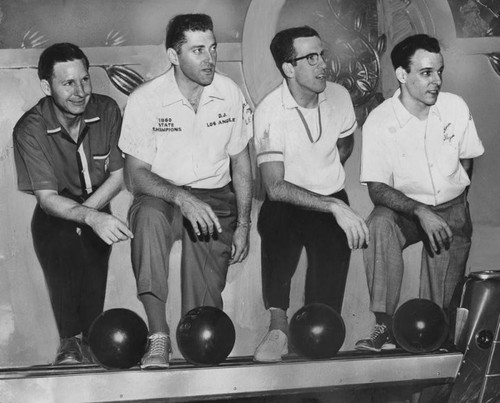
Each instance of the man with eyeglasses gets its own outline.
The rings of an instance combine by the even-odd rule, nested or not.
[[[125,154],[125,174],[127,186],[135,196],[128,215],[135,235],[132,244],[132,264],[137,282],[137,291],[146,313],[149,326],[149,347],[141,362],[141,368],[168,368],[171,349],[165,305],[168,293],[169,256],[173,243],[182,237],[181,277],[182,297],[182,314],[198,306],[212,306],[222,309],[222,296],[229,264],[240,263],[248,255],[249,239],[252,177],[247,143],[251,136],[252,113],[239,87],[229,78],[216,72],[217,46],[211,17],[204,14],[184,14],[173,17],[167,27],[166,43],[167,53],[172,68],[162,75],[144,84],[131,94],[125,111],[119,146]]]
[[[327,81],[324,49],[318,33],[312,28],[306,26],[287,29],[276,34],[270,48],[277,67],[284,78],[283,83],[264,98],[255,112],[254,130],[257,158],[264,187],[267,195],[259,214],[258,225],[261,241],[262,278],[264,303],[270,314],[269,330],[255,351],[254,360],[266,362],[279,361],[288,351],[288,310],[291,279],[296,269],[303,246],[306,250],[308,263],[305,288],[305,303],[324,303],[341,312],[351,250],[364,247],[369,241],[368,230],[362,218],[349,207],[347,194],[344,189],[345,175],[343,165],[353,150],[353,134],[357,126],[354,110],[348,91],[341,86]]]

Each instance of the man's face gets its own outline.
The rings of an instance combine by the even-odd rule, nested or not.
[[[178,55],[179,69],[186,78],[195,83],[202,86],[206,86],[212,83],[214,77],[217,54],[216,48],[217,44],[213,32],[209,30],[205,31],[185,31],[186,42],[182,45],[180,53]]]
[[[316,65],[310,65],[307,58],[303,59],[297,61],[294,67],[294,79],[298,85],[299,88],[307,93],[314,93],[318,94],[324,91],[326,87],[326,64],[323,57],[319,57]],[[312,53],[317,53],[319,54],[324,51],[320,38],[315,36],[313,37],[308,37],[296,38],[294,41],[294,46],[296,53],[296,59]]]
[[[55,104],[59,111],[67,117],[74,117],[83,114],[88,103],[92,92],[91,81],[87,68],[82,60],[73,60],[75,61],[61,62],[55,64],[52,78],[49,82],[43,79],[42,88],[46,94],[52,96]]]
[[[424,106],[431,106],[436,103],[442,83],[442,74],[444,67],[442,54],[438,53],[432,53],[422,49],[416,51],[411,60],[410,66],[410,72],[406,74],[406,80],[402,84],[407,93],[412,101]]]

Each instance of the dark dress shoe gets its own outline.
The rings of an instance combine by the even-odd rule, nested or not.
[[[61,340],[59,349],[55,360],[53,365],[64,365],[79,364],[83,363],[83,357],[80,338],[75,337],[71,337],[67,338],[62,338]]]

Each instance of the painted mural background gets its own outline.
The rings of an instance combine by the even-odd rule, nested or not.
[[[166,24],[171,16],[190,10],[194,12],[209,12],[213,16],[215,33],[219,42],[240,42],[245,14],[251,0],[239,0],[230,2],[222,0],[185,0],[181,2],[157,0],[0,0],[0,48],[8,49],[45,47],[53,43],[65,41],[75,43],[83,47],[156,45],[163,44]]]
[[[500,36],[500,1],[496,0],[448,0],[455,22],[455,26],[457,33],[457,37],[464,38],[475,37]]]

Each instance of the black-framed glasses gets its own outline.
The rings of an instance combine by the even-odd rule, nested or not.
[[[326,56],[325,51],[321,51],[320,53],[315,52],[307,54],[307,55],[295,58],[287,61],[289,63],[294,63],[303,59],[307,59],[307,61],[309,65],[314,66],[318,64],[320,55],[324,62],[325,60],[326,62]]]

